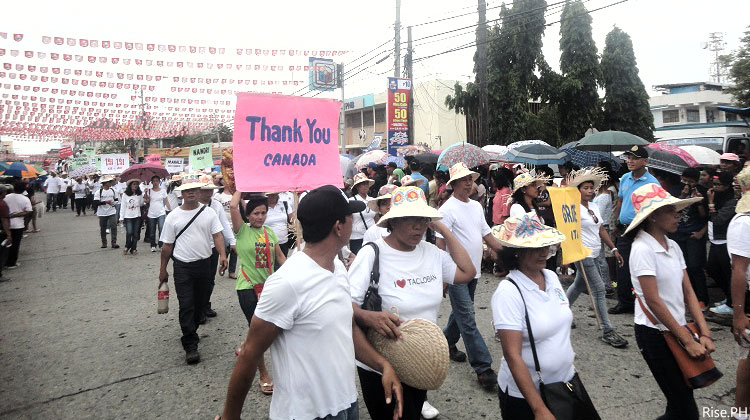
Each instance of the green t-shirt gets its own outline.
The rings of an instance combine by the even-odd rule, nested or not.
[[[236,249],[240,265],[240,269],[237,277],[236,290],[242,290],[251,289],[253,285],[262,284],[270,276],[269,267],[272,269],[275,262],[275,254],[274,250],[277,243],[278,239],[272,228],[264,225],[262,228],[254,228],[244,222],[236,234]],[[270,242],[266,248],[266,234]],[[267,248],[270,254],[270,258],[267,258]]]

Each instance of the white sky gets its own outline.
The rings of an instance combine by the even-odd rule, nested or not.
[[[346,50],[351,52],[339,59],[347,63],[394,37],[395,0],[375,1],[330,0],[326,3],[302,0],[237,2],[225,0],[201,1],[132,0],[118,3],[87,0],[30,0],[4,3],[0,19],[0,31],[9,33],[7,41],[0,39],[0,48],[105,56],[136,57],[170,60],[179,59],[201,61],[296,65],[306,65],[306,57],[248,57],[236,55],[235,48],[321,50]],[[750,22],[750,0],[711,2],[693,0],[630,0],[592,14],[594,36],[599,52],[603,50],[605,37],[615,24],[632,37],[642,79],[648,89],[657,84],[708,80],[711,53],[701,48],[711,32],[724,32],[728,52],[738,46],[740,38]],[[115,41],[223,47],[227,49],[224,56],[204,56],[141,52],[44,45],[41,40],[42,35]],[[416,59],[474,41],[474,27],[423,40],[419,38],[475,24],[476,13],[466,16],[413,28]],[[402,42],[406,42],[406,26],[476,11],[476,0],[401,0]],[[384,91],[387,76],[393,75],[393,56],[376,65],[377,59],[387,56],[394,44],[390,42],[368,57],[376,56],[349,74],[345,89],[347,97]],[[472,81],[474,47],[419,62],[414,69],[415,81],[437,78]],[[2,56],[0,61],[107,71],[165,75],[170,76],[206,76],[205,71],[168,69],[153,67],[119,66],[58,61],[25,60],[22,53],[17,57]],[[547,60],[555,69],[559,64],[559,23],[546,28],[543,51]],[[307,74],[241,72],[233,71],[226,76],[213,70],[212,77],[258,78],[306,80]],[[52,142],[15,142],[16,150],[22,153],[40,153],[59,144]],[[549,0],[547,23],[559,20],[560,10],[556,0]],[[498,18],[500,1],[488,0],[488,19]],[[587,0],[584,5],[591,10],[611,4],[617,0]],[[121,103],[131,103],[131,92],[110,90]],[[158,87],[152,95],[175,97],[167,87]],[[292,94],[300,88],[264,89]],[[340,91],[322,93],[320,97],[340,98]],[[24,33],[24,40],[18,43],[12,40],[12,33]],[[359,60],[346,66],[351,69],[364,61]],[[232,99],[212,95],[202,99]],[[0,80],[0,93],[9,93],[1,87],[5,80]],[[248,90],[252,87],[242,85],[239,89]],[[368,70],[351,76],[364,67]]]

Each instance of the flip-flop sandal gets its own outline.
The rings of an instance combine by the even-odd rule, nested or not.
[[[273,393],[273,384],[271,383],[259,382],[259,386],[261,391],[264,395],[272,395]]]

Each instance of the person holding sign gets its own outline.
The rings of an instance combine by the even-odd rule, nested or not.
[[[354,215],[353,228],[349,245],[350,250],[353,254],[357,254],[363,243],[363,237],[368,228],[375,224],[375,217],[376,213],[370,208],[366,206],[364,211]],[[376,182],[362,173],[358,173],[354,177],[352,188],[353,194],[349,201],[362,201],[365,205],[373,199],[368,196],[369,187]]]
[[[583,420],[599,420],[598,415],[574,367],[575,354],[570,341],[571,326],[573,317],[569,302],[555,272],[545,268],[550,246],[562,243],[566,236],[553,227],[545,226],[534,211],[520,216],[511,216],[501,225],[493,227],[492,234],[504,247],[500,254],[505,267],[510,270],[506,279],[500,282],[491,300],[494,327],[500,340],[504,357],[500,367],[497,382],[499,386],[499,402],[502,418],[508,420],[554,420],[553,407],[548,407],[542,397],[540,382],[544,382],[545,390],[562,386],[565,392],[573,391],[578,400],[572,418]]]
[[[619,266],[623,266],[623,260],[603,225],[602,217],[598,207],[592,200],[607,176],[601,168],[591,168],[571,172],[567,179],[567,186],[578,188],[581,195],[581,201],[579,214],[581,221],[581,238],[584,246],[592,252],[581,261],[574,281],[568,289],[566,294],[571,306],[586,288],[585,280],[588,280],[593,300],[599,315],[603,332],[601,340],[617,349],[628,345],[627,341],[615,332],[608,317],[607,311],[605,286],[600,273],[609,268],[601,265],[601,261],[598,257],[601,250],[601,241],[611,248]]]
[[[702,197],[679,199],[672,196],[658,184],[649,184],[638,187],[632,194],[631,201],[635,211],[634,217],[624,235],[633,242],[629,260],[631,278],[636,298],[634,321],[635,338],[642,355],[667,400],[666,412],[661,418],[695,420],[699,418],[696,401],[670,348],[665,340],[664,332],[671,332],[692,359],[702,359],[715,350],[714,343],[688,276],[683,254],[677,243],[666,236],[677,231],[680,219],[680,210],[701,201]],[[699,339],[695,338],[687,327],[686,310],[689,310],[698,329]]]

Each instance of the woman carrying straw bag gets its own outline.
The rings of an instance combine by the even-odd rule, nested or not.
[[[498,374],[499,402],[502,418],[507,420],[600,419],[573,365],[575,355],[570,340],[571,325],[573,317],[568,300],[555,272],[545,269],[549,248],[562,242],[566,237],[557,229],[544,225],[533,211],[520,216],[511,216],[502,225],[493,227],[493,234],[504,247],[500,254],[506,268],[510,270],[506,280],[500,282],[491,300],[493,323],[501,342],[504,357]],[[566,410],[565,415],[558,411],[562,405]]]
[[[678,363],[668,345],[663,332],[668,331],[679,341],[692,359],[703,359],[715,350],[714,343],[688,276],[683,255],[678,245],[666,236],[677,231],[680,218],[679,210],[704,199],[700,197],[684,199],[675,198],[657,184],[648,184],[638,188],[631,194],[636,215],[624,234],[633,240],[629,261],[631,278],[638,303],[635,305],[634,324],[636,342],[657,383],[667,399],[667,407],[662,419],[698,420],[699,416],[692,389],[688,387]],[[686,328],[686,309],[690,311],[699,331],[699,340],[695,340],[690,331]]]
[[[443,284],[466,283],[475,278],[475,269],[468,254],[453,233],[438,221],[441,217],[438,211],[427,204],[424,193],[419,187],[398,187],[392,192],[391,209],[378,221],[378,226],[387,228],[390,234],[374,242],[378,250],[377,256],[374,247],[370,245],[362,247],[349,270],[350,290],[354,307],[354,316],[358,324],[391,339],[397,339],[401,334],[399,327],[403,322],[419,318],[435,323],[443,296]],[[380,373],[365,365],[357,362],[359,376],[364,400],[371,417],[375,419],[393,419],[394,404],[386,405],[383,399],[384,391],[382,386]],[[403,419],[419,420],[427,390],[417,389],[403,383]],[[370,276],[377,257],[378,267],[389,267],[380,271],[378,292],[382,300],[382,312],[369,311],[360,309],[371,281]],[[422,240],[428,226],[443,235],[448,246],[450,254]],[[398,315],[388,311],[392,307],[398,309]]]

